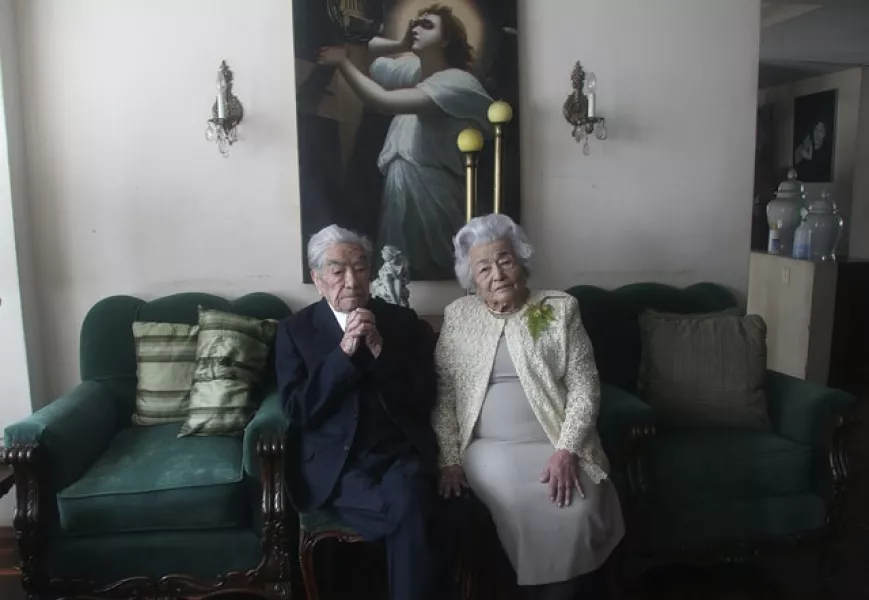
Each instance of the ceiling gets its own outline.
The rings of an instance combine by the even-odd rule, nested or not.
[[[762,2],[762,22],[760,56],[760,87],[767,87],[860,65],[869,65],[869,0],[812,0],[808,1],[775,0]]]

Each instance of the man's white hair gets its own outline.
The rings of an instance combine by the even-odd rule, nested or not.
[[[472,292],[476,289],[472,274],[469,256],[470,249],[474,246],[492,243],[502,240],[506,240],[510,242],[515,260],[519,263],[524,272],[526,278],[530,276],[530,263],[534,250],[525,231],[508,216],[503,214],[491,214],[471,219],[457,234],[454,239],[454,249],[455,259],[454,268],[457,279],[462,288]]]
[[[350,244],[360,247],[368,264],[371,265],[373,250],[371,241],[366,237],[352,231],[333,224],[322,229],[311,237],[307,245],[307,260],[310,270],[319,271],[324,267],[325,255],[328,249],[338,244]]]

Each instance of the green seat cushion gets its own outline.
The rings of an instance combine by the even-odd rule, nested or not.
[[[357,535],[354,529],[342,522],[333,511],[327,509],[323,509],[304,513],[300,513],[299,518],[301,530],[309,535],[314,536],[331,531],[339,532],[348,535]]]
[[[826,505],[822,497],[809,493],[801,493],[782,496],[740,500],[721,499],[717,501],[661,507],[648,522],[651,529],[647,538],[653,547],[671,550],[696,548],[704,550],[715,545],[742,544],[748,540],[768,540],[815,532],[826,526]]]
[[[129,532],[162,531],[236,527],[247,523],[250,511],[245,500],[242,464],[242,440],[235,437],[208,437],[178,438],[180,423],[147,426],[124,429],[115,436],[107,450],[81,478],[58,494],[57,501],[62,531],[68,534],[83,535]]]
[[[793,442],[769,430],[742,428],[663,428],[657,432],[652,459],[654,500],[657,504],[694,505],[702,501],[719,501],[755,498],[805,492],[810,489],[813,456],[811,447]]]

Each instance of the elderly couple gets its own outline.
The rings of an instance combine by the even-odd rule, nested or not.
[[[312,236],[306,252],[314,283],[323,299],[282,322],[278,332],[276,354],[279,387],[289,419],[295,459],[288,462],[287,480],[291,498],[298,511],[329,508],[367,540],[386,540],[391,599],[421,600],[449,597],[441,590],[451,579],[442,545],[433,540],[432,517],[451,502],[437,500],[461,495],[466,487],[490,510],[502,545],[530,598],[586,599],[603,596],[601,567],[623,536],[624,528],[617,492],[607,477],[608,464],[595,428],[599,399],[599,383],[591,345],[581,322],[577,300],[561,291],[531,292],[526,285],[532,248],[523,230],[507,216],[495,214],[472,219],[454,238],[456,276],[470,294],[448,305],[438,340],[413,311],[369,297],[372,247],[367,239],[333,225]]]

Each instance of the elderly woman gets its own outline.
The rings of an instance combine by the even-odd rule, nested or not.
[[[501,542],[517,574],[518,582],[532,598],[589,598],[602,587],[599,569],[623,537],[624,529],[617,492],[607,477],[608,463],[595,428],[599,399],[599,382],[590,342],[581,322],[578,303],[572,296],[556,291],[530,291],[527,286],[528,262],[534,252],[523,230],[507,216],[495,214],[472,219],[454,238],[456,276],[463,287],[473,293],[448,305],[435,356],[440,385],[434,423],[440,446],[441,494],[446,497],[459,494],[467,485],[491,512]]]

